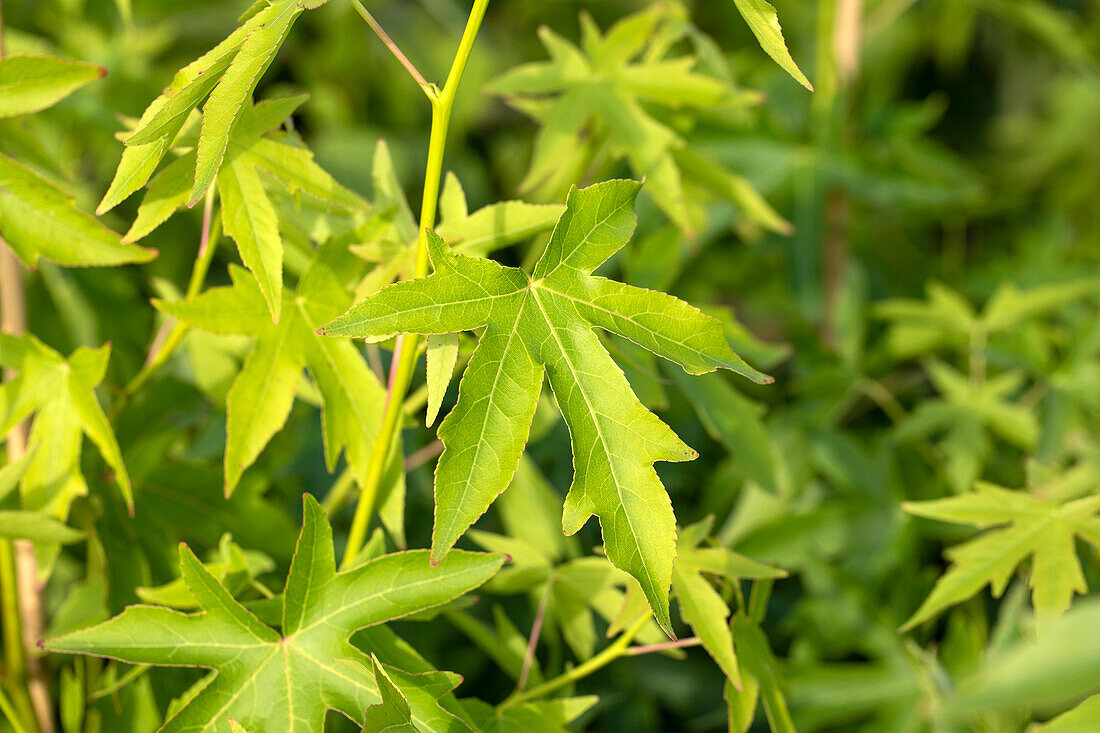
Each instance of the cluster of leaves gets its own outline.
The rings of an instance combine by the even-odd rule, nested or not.
[[[600,4],[493,3],[459,97],[402,78],[383,44],[364,52],[361,3],[259,0],[248,8],[99,8],[51,0],[6,14],[0,61],[0,236],[25,268],[26,289],[6,276],[4,304],[26,300],[29,328],[1,335],[0,577],[4,639],[0,731],[298,731],[839,730],[1089,730],[1100,713],[1100,657],[1087,640],[1100,621],[1100,303],[1095,212],[1080,191],[1095,192],[1096,17],[1043,2],[819,3],[815,12],[779,3],[794,49],[817,47],[812,96],[768,1]],[[409,57],[435,72],[449,64],[469,8],[449,1],[369,4]],[[449,173],[438,177],[438,221],[423,233],[405,192],[417,190],[429,111],[444,109]],[[1025,103],[989,105],[946,84],[968,66],[984,68]],[[995,164],[953,112],[982,113]],[[410,343],[425,355],[407,395],[396,373]],[[917,90],[927,76],[948,87],[951,108]],[[13,572],[33,543],[36,578]],[[367,542],[356,543],[357,506],[368,511]],[[1015,77],[1039,53],[1037,80]]]

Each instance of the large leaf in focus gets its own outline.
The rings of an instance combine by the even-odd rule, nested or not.
[[[445,446],[436,469],[436,519],[433,531],[433,558],[438,561],[507,486],[519,462],[546,371],[571,434],[576,473],[564,506],[563,528],[568,535],[577,532],[593,514],[599,515],[608,557],[615,565],[637,578],[660,623],[669,632],[668,595],[675,552],[675,519],[670,501],[652,465],[656,460],[684,461],[696,454],[639,401],[594,332],[596,327],[615,332],[697,374],[725,367],[764,383],[769,380],[731,351],[718,322],[674,297],[591,276],[591,272],[624,245],[636,224],[632,206],[640,185],[635,181],[612,181],[569,192],[566,209],[532,275],[485,259],[457,255],[433,232],[428,238],[435,274],[395,284],[366,299],[324,328],[326,335],[364,337],[406,332],[430,334],[486,328],[461,381],[459,401],[437,431]]]
[[[703,110],[737,102],[736,90],[725,81],[693,71],[696,61],[693,56],[666,56],[673,44],[668,38],[688,27],[673,6],[658,4],[619,21],[602,34],[587,15],[582,17],[582,49],[543,26],[539,35],[552,60],[517,66],[491,83],[490,90],[535,119],[541,127],[535,142],[532,162],[521,187],[529,189],[548,183],[556,190],[582,176],[590,146],[604,139],[614,155],[626,157],[635,175],[647,179],[647,190],[666,214],[684,231],[695,230],[683,184],[682,162],[673,154],[687,145],[679,133],[648,110],[647,106],[676,110]],[[735,204],[745,203],[739,189],[746,185],[723,169],[695,155],[688,163],[695,161],[709,189],[732,197]],[[782,220],[760,199],[754,199],[757,210],[767,210],[762,224],[771,228]]]
[[[521,201],[504,201],[487,205],[471,213],[462,185],[453,173],[448,173],[443,184],[439,205],[440,221],[435,231],[459,253],[484,257],[500,249],[526,240],[551,228],[565,207],[552,204],[531,204]],[[372,165],[375,202],[380,217],[393,210],[392,220],[380,230],[374,240],[351,245],[352,251],[376,265],[365,278],[359,291],[368,294],[395,280],[414,278],[418,243],[418,227],[401,187],[387,144],[381,139],[377,144]],[[430,335],[426,343],[428,404],[426,424],[433,424],[450,382],[458,354],[457,334]]]
[[[1013,491],[980,481],[973,493],[945,499],[903,504],[906,511],[917,516],[987,529],[995,528],[945,552],[952,565],[936,583],[930,595],[902,628],[910,629],[932,618],[947,608],[971,597],[988,584],[996,597],[1003,592],[1018,565],[1028,558],[1032,558],[1029,580],[1034,608],[1039,616],[1047,619],[1060,615],[1069,607],[1075,593],[1085,593],[1087,588],[1076,548],[1078,538],[1100,549],[1100,493],[1093,491],[1081,498],[1079,490],[1069,495],[1056,491],[1045,493],[1041,487],[1033,492]]]
[[[322,395],[325,456],[330,470],[334,468],[343,448],[357,475],[365,474],[371,443],[379,427],[385,392],[350,339],[323,339],[314,331],[346,308],[351,301],[348,286],[361,270],[362,262],[334,239],[320,250],[300,280],[296,294],[283,293],[280,322],[272,323],[264,297],[255,279],[239,267],[231,267],[232,286],[215,288],[184,302],[155,301],[159,309],[197,328],[220,334],[245,334],[257,340],[227,396],[227,444],[224,458],[226,496],[232,493],[245,469],[252,464],[275,433],[286,423],[304,367],[308,368]]]
[[[194,174],[187,201],[191,206],[201,199],[219,171],[228,148],[230,133],[263,74],[273,60],[295,21],[304,9],[316,7],[324,3],[302,0],[270,0],[264,4],[256,4],[241,26],[214,48],[178,72],[165,92],[154,100],[145,111],[134,130],[124,140],[126,147],[114,179],[98,208],[99,214],[109,210],[143,186],[152,174],[195,107],[209,96],[203,110],[203,121],[194,162]]]
[[[344,572],[336,573],[331,530],[319,505],[308,493],[304,498],[304,524],[286,583],[279,631],[263,623],[230,595],[185,545],[180,548],[181,575],[203,611],[188,615],[162,607],[132,606],[105,623],[45,641],[50,651],[104,656],[136,664],[197,667],[214,670],[167,720],[161,731],[230,731],[230,718],[248,730],[321,733],[326,710],[334,709],[360,722],[370,707],[382,702],[369,657],[347,640],[355,630],[378,625],[445,603],[480,586],[500,568],[503,559],[495,555],[455,552],[437,566],[430,565],[427,550],[386,555]],[[392,667],[384,671],[408,701],[413,722],[423,731],[462,730],[463,725],[436,702],[457,684],[456,676],[438,672],[411,674]]]
[[[97,65],[42,56],[17,55],[0,59],[0,118],[31,113],[47,108],[86,84],[103,77],[106,73],[105,68]]]
[[[150,260],[156,255],[155,251],[121,243],[119,235],[76,207],[72,198],[50,182],[5,155],[0,154],[0,235],[24,263],[31,267],[36,266],[40,257],[65,266],[110,266]]]

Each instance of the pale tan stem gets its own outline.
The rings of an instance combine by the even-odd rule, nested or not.
[[[847,86],[858,76],[863,35],[862,22],[864,0],[839,0],[833,41],[839,79],[842,88]]]
[[[12,542],[13,555],[27,687],[39,729],[43,733],[54,733],[53,710],[41,653],[38,648],[43,626],[43,616],[36,561],[33,544],[25,539]],[[26,312],[21,264],[11,249],[0,238],[0,332],[18,336],[26,333]],[[14,426],[7,436],[7,456],[9,461],[16,461],[24,455],[27,446],[28,426],[27,421]],[[15,377],[13,370],[5,370],[3,376],[5,382]]]

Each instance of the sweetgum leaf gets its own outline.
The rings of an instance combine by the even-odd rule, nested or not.
[[[423,733],[413,721],[411,709],[408,702],[387,674],[376,656],[371,654],[372,669],[381,700],[379,704],[369,707],[363,720],[363,730],[390,733]]]
[[[278,321],[281,310],[284,247],[279,228],[278,212],[266,189],[261,173],[269,176],[291,195],[305,194],[317,205],[345,213],[366,212],[371,208],[367,202],[339,184],[316,163],[308,150],[291,144],[291,138],[267,135],[280,126],[305,99],[306,95],[269,99],[247,107],[241,114],[229,140],[227,156],[216,183],[221,205],[224,230],[235,240],[244,265],[255,275],[274,321]],[[195,152],[188,152],[165,168],[151,181],[134,223],[122,240],[126,242],[136,241],[148,235],[188,202]]]
[[[321,393],[325,453],[329,469],[333,470],[342,449],[346,449],[348,461],[360,476],[365,471],[371,443],[380,423],[386,393],[350,340],[321,338],[314,330],[344,310],[351,300],[346,283],[358,273],[363,263],[337,242],[332,240],[321,249],[299,281],[296,294],[283,293],[279,323],[271,322],[265,297],[254,278],[237,266],[230,269],[233,286],[214,288],[184,302],[155,301],[157,308],[198,328],[220,334],[241,334],[255,337],[255,345],[229,391],[227,402],[227,442],[225,456],[225,494],[230,496],[245,469],[252,464],[274,434],[285,424],[304,368],[308,368]]]
[[[799,68],[788,50],[774,7],[765,0],[733,0],[736,6],[763,49],[777,64],[808,90],[813,91],[813,86]]]
[[[675,520],[670,501],[653,467],[653,462],[692,460],[696,453],[641,404],[593,330],[597,327],[615,332],[697,374],[725,367],[761,382],[770,381],[731,351],[718,322],[674,297],[591,276],[591,272],[626,244],[636,223],[632,205],[641,184],[633,181],[610,181],[570,192],[565,210],[532,274],[484,259],[458,255],[434,232],[428,238],[435,274],[394,284],[362,301],[322,330],[328,335],[362,337],[408,332],[433,334],[485,328],[462,379],[458,403],[438,428],[445,447],[436,468],[436,513],[433,534],[433,560],[440,561],[459,538],[507,486],[519,462],[546,371],[571,434],[576,471],[564,508],[563,530],[575,534],[593,514],[599,515],[609,560],[638,579],[662,627],[671,632],[667,603],[675,548]]]
[[[752,560],[721,546],[699,546],[713,525],[713,516],[694,525],[682,529],[679,534],[678,553],[674,567],[672,584],[679,603],[681,618],[688,624],[732,684],[737,688],[741,688],[741,679],[729,624],[730,608],[703,574],[720,576],[734,582],[744,579],[773,579],[785,577],[785,572]]]
[[[155,250],[121,244],[120,236],[89,215],[76,208],[72,198],[48,181],[5,155],[0,154],[0,235],[25,264],[33,268],[41,257],[61,265],[72,266],[110,266],[151,260],[156,254]]]
[[[231,132],[266,69],[270,65],[298,16],[304,11],[324,3],[301,0],[271,0],[266,3],[257,3],[242,19],[242,25],[213,49],[178,72],[167,90],[150,104],[136,127],[125,139],[126,148],[115,177],[98,210],[100,214],[112,208],[143,186],[152,174],[193,110],[207,96],[195,159],[195,174],[186,203],[193,205],[201,199],[219,171],[226,156]]]
[[[81,87],[104,76],[107,70],[97,65],[43,56],[16,55],[0,59],[0,118],[32,113],[49,107]]]
[[[663,37],[681,38],[688,26],[675,5],[656,4],[646,10],[624,17],[602,33],[587,15],[582,16],[583,41],[580,48],[544,26],[539,34],[551,60],[520,65],[491,82],[488,89],[540,124],[530,167],[521,185],[525,190],[545,186],[556,194],[583,173],[590,145],[607,146],[613,155],[626,158],[635,175],[646,179],[655,202],[683,232],[695,231],[683,178],[700,172],[706,188],[743,206],[748,198],[743,190],[747,183],[697,155],[681,162],[677,156],[688,144],[676,130],[657,116],[651,108],[682,111],[706,110],[734,103],[738,92],[726,81],[696,72],[694,56],[666,56],[674,44]],[[764,211],[763,225],[782,231],[789,227],[758,195],[745,210],[750,216]]]
[[[214,672],[202,681],[194,694],[165,721],[161,731],[231,731],[231,720],[247,730],[322,733],[325,711],[334,709],[359,722],[370,707],[386,700],[390,692],[380,695],[370,658],[347,640],[354,631],[378,625],[445,603],[480,586],[502,566],[501,556],[455,551],[441,565],[431,566],[427,550],[386,555],[344,572],[336,572],[331,530],[319,504],[308,493],[304,497],[304,523],[286,583],[280,632],[264,623],[233,598],[184,544],[180,549],[181,573],[203,611],[188,615],[163,607],[131,606],[105,623],[47,640],[44,645],[49,651],[109,657],[135,664],[207,668]],[[456,684],[455,676],[434,671],[411,674],[392,667],[384,672],[408,702],[412,721],[424,731],[462,730],[465,726],[436,702]]]
[[[1076,548],[1078,538],[1100,549],[1100,494],[1092,493],[1082,498],[1045,497],[1039,492],[1014,491],[980,481],[973,493],[944,499],[902,504],[905,511],[917,516],[991,530],[944,553],[953,564],[936,583],[930,595],[901,629],[908,630],[934,617],[947,608],[971,597],[988,584],[996,597],[1003,593],[1017,566],[1030,556],[1032,564],[1029,580],[1032,590],[1032,603],[1038,615],[1047,618],[1058,616],[1068,609],[1075,593],[1085,594],[1087,588]]]
[[[35,415],[28,438],[34,452],[22,473],[21,490],[24,509],[45,511],[56,519],[66,519],[72,499],[87,493],[87,486],[80,470],[82,432],[92,440],[109,466],[128,506],[133,508],[133,496],[130,482],[114,432],[96,397],[95,388],[103,380],[111,349],[106,345],[98,349],[79,348],[67,359],[31,335],[15,336],[0,333],[0,366],[18,371],[18,376],[0,387],[0,434],[5,434],[29,416]]]

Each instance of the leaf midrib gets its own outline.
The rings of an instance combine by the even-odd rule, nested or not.
[[[541,286],[535,287],[528,288],[554,339],[572,375],[574,383],[584,399],[589,412],[592,416],[594,425],[606,458],[609,471],[613,479],[620,504],[625,506],[621,482],[615,471],[615,464],[603,433],[599,418],[600,414],[594,409],[587,393],[569,356],[569,352],[559,338],[554,325],[543,305],[537,292]],[[641,550],[637,529],[634,525],[629,512],[623,512],[630,529],[630,533],[635,542],[637,556],[640,561],[644,556]],[[647,577],[647,585],[653,584]]]

